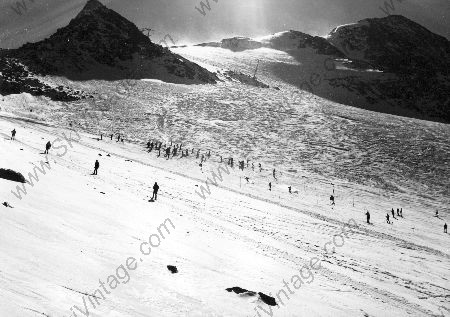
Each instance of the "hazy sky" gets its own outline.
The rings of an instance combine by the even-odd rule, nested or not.
[[[392,2],[395,8],[391,13],[403,15],[441,35],[450,38],[450,0],[400,0],[353,0],[215,0],[210,0],[211,11],[206,10],[205,17],[194,8],[199,6],[200,0],[101,0],[102,3],[113,9],[132,21],[139,27],[148,27],[156,30],[152,38],[156,43],[166,34],[170,34],[178,44],[219,40],[225,37],[239,35],[255,37],[292,29],[315,35],[325,35],[338,25],[354,22],[369,17],[382,17],[387,15],[379,7],[385,8],[384,2]],[[0,47],[7,48],[17,47],[26,42],[33,42],[49,36],[59,28],[65,26],[84,6],[86,0],[0,0]],[[27,10],[22,9],[21,16],[11,8],[17,8],[17,1],[25,3]]]

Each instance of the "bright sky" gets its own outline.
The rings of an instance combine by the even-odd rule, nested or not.
[[[338,25],[354,22],[369,17],[381,17],[387,15],[379,7],[385,8],[384,2],[392,2],[395,8],[391,13],[403,15],[439,34],[450,38],[450,0],[374,0],[209,0],[211,10],[206,12],[205,17],[194,8],[199,6],[200,0],[101,0],[102,3],[115,10],[139,26],[155,29],[154,40],[158,41],[166,34],[170,34],[178,44],[219,40],[225,37],[238,35],[256,37],[292,29],[315,35],[325,35]],[[26,42],[37,41],[55,32],[57,28],[65,26],[83,7],[87,0],[0,0],[0,47],[7,48],[16,47]],[[12,8],[17,8],[17,1],[23,2],[27,7],[20,16]]]

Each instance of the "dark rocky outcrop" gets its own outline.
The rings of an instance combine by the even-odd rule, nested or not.
[[[0,168],[0,178],[16,182],[25,183],[26,181],[24,177],[21,173],[14,171],[10,169],[6,169]]]

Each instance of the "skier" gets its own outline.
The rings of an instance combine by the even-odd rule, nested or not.
[[[14,128],[11,132],[11,140],[15,140],[16,131]]]
[[[262,167],[260,162],[259,165],[260,173],[262,171]]]
[[[276,179],[276,171],[277,170],[273,169],[273,178]]]
[[[121,141],[120,140],[120,133],[117,137],[117,142]]]
[[[366,213],[366,220],[369,225],[370,223],[370,214],[368,210]]]
[[[103,140],[103,135],[101,133],[100,140]]]
[[[165,156],[167,156],[167,161],[170,157],[170,147],[168,147],[167,149],[166,147],[166,152]]]
[[[403,219],[402,208],[400,208],[400,209],[400,217],[402,217]]]
[[[247,182],[248,184],[249,182],[249,177],[245,177],[245,178]]]
[[[44,153],[44,154],[48,154],[51,147],[51,144],[49,140],[46,144],[46,149]]]
[[[396,212],[398,217],[400,217],[399,208],[397,208],[397,212]]]
[[[392,207],[391,214],[392,212],[392,216],[394,219],[398,219],[395,217],[394,209]]]
[[[290,195],[292,192],[291,191],[292,187],[290,185],[288,188]]]
[[[271,191],[272,187],[272,185],[270,181],[269,183],[269,191]]]
[[[439,214],[437,209],[436,212],[435,217],[439,218]]]
[[[391,223],[389,219],[390,218],[389,213],[387,213],[386,218],[387,223],[390,224]]]
[[[447,233],[447,225],[445,222],[444,227],[444,233]]]
[[[153,195],[151,200],[152,200],[156,201],[157,199],[157,194],[159,189],[159,185],[157,183],[156,181],[153,187]]]
[[[97,170],[98,172],[99,166],[100,165],[97,159],[95,162],[94,168],[94,172],[93,175],[97,175]]]
[[[113,140],[113,134],[111,134],[110,137],[111,140]]]
[[[330,196],[331,205],[335,205],[335,199],[333,195]]]

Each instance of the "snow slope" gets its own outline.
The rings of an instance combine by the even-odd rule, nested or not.
[[[273,316],[423,316],[449,314],[449,262],[448,235],[441,234],[443,220],[431,217],[431,213],[398,197],[391,200],[380,197],[376,189],[343,182],[335,186],[338,205],[332,210],[328,200],[332,185],[316,175],[304,175],[303,186],[293,187],[298,194],[287,194],[288,175],[279,176],[272,192],[266,191],[271,171],[255,172],[249,185],[242,178],[249,173],[233,169],[203,200],[196,192],[219,163],[214,156],[206,162],[202,173],[194,158],[167,160],[145,152],[141,145],[96,139],[94,135],[58,128],[52,124],[1,114],[0,123],[2,156],[0,164],[26,174],[45,157],[40,154],[45,141],[59,139],[48,158],[51,169],[20,199],[10,192],[18,184],[0,179],[2,201],[8,201],[14,208],[1,208],[0,261],[0,316],[84,316],[72,306],[83,308],[83,293],[92,294],[99,286],[99,279],[103,281],[131,256],[137,259],[137,269],[129,272],[129,282],[122,270],[120,284],[95,310],[88,301],[89,316],[259,316],[270,315],[270,308],[255,296],[242,296],[226,292],[226,288],[237,286],[274,296],[281,306],[273,308]],[[166,219],[170,219],[175,227],[148,256],[141,255],[140,246]],[[393,206],[403,206],[405,218],[388,225],[384,221],[384,213]],[[161,192],[157,203],[147,203],[153,181],[160,183]],[[304,282],[298,291],[290,282],[293,275],[300,275]],[[321,269],[301,268],[316,258],[321,260]],[[98,177],[90,175],[95,158],[101,163]],[[373,225],[364,224],[364,208],[371,210]],[[289,300],[283,293],[277,295],[285,280],[290,286]],[[18,132],[16,141],[9,141],[7,134],[14,126]],[[178,266],[179,273],[172,275],[165,267],[170,264]],[[333,253],[326,245],[334,240],[338,246]],[[357,227],[344,226],[351,219],[357,222]]]

